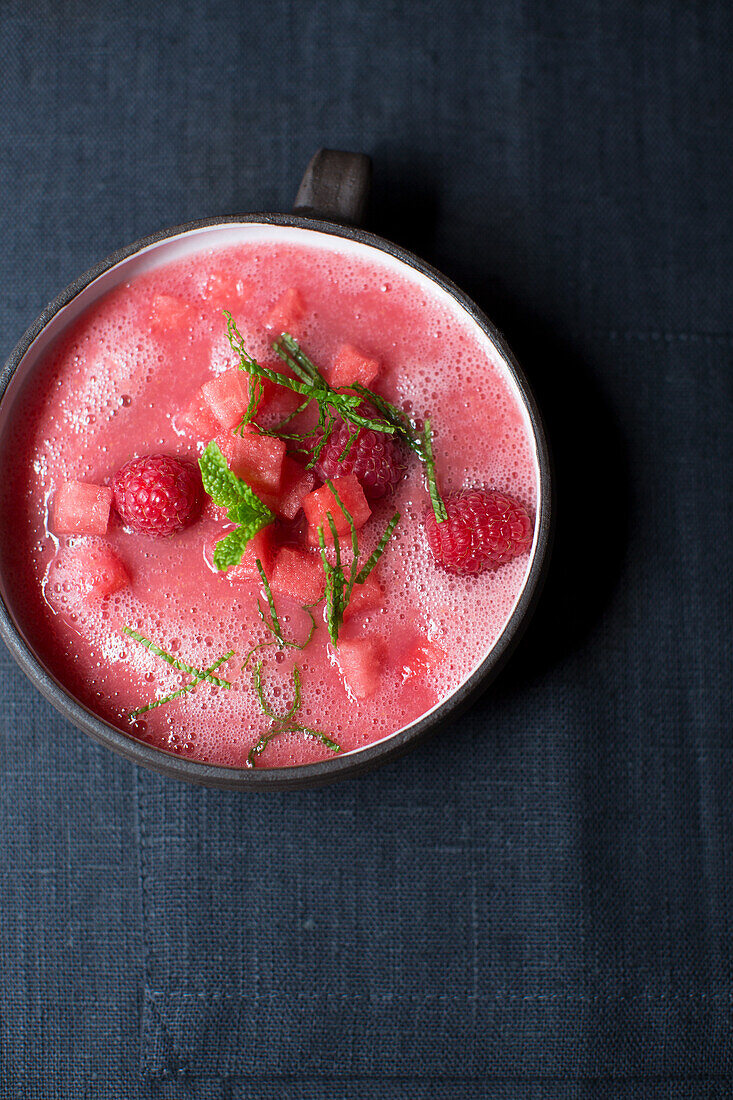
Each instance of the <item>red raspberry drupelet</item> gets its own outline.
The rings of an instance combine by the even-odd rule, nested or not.
[[[449,572],[462,575],[478,574],[488,568],[495,568],[526,552],[531,546],[533,534],[532,520],[523,505],[505,493],[479,489],[466,491],[444,499],[448,519],[439,524],[431,507],[426,513],[424,523],[429,545],[436,562]]]
[[[153,454],[130,460],[118,470],[111,481],[115,507],[123,522],[135,532],[155,537],[167,537],[190,525],[201,512],[203,496],[200,472],[193,463],[166,454]]]

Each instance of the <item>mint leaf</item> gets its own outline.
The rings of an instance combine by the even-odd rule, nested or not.
[[[250,499],[229,507],[227,511],[228,518],[235,523],[247,526],[256,521],[263,520],[257,530],[273,520],[274,516],[270,509],[259,500],[249,486],[244,486],[249,489]]]
[[[216,569],[222,571],[240,562],[250,538],[258,532],[251,533],[246,527],[238,527],[217,542],[214,551],[213,559]]]
[[[237,504],[245,498],[242,487],[252,493],[250,487],[229,469],[226,460],[216,442],[210,442],[200,458],[199,462],[204,488],[216,506],[227,507]]]
[[[254,670],[254,685],[260,706],[265,716],[271,718],[271,725],[249,752],[246,763],[247,768],[255,768],[257,759],[273,739],[284,734],[300,733],[320,743],[336,754],[341,751],[340,745],[321,731],[302,725],[294,720],[301,706],[301,676],[299,667],[295,664],[292,674],[294,689],[293,702],[284,713],[278,714],[270,705],[265,697],[262,676],[263,663],[260,659]]]
[[[257,496],[251,487],[229,469],[226,460],[217,444],[210,442],[199,460],[204,488],[215,505],[227,508],[228,518],[237,525],[237,529],[229,533],[216,544],[213,561],[217,570],[225,570],[240,562],[248,543],[260,530],[275,520],[274,514]]]

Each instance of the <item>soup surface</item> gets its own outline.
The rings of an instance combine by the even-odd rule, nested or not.
[[[107,488],[122,465],[135,456],[166,453],[196,463],[213,437],[226,457],[243,437],[268,455],[275,436],[258,436],[251,424],[238,436],[213,380],[243,378],[246,407],[249,381],[229,343],[223,309],[231,312],[249,354],[270,369],[286,371],[271,344],[285,330],[336,387],[360,378],[420,425],[430,417],[438,482],[444,498],[468,488],[499,490],[522,504],[533,521],[537,504],[537,459],[526,415],[498,353],[460,309],[395,265],[308,246],[256,243],[203,251],[132,279],[97,301],[50,347],[19,400],[7,438],[0,498],[0,548],[12,604],[31,643],[52,673],[83,703],[119,728],[160,748],[200,760],[240,767],[298,765],[364,747],[409,725],[455,690],[484,658],[502,632],[525,582],[532,554],[526,549],[506,563],[470,576],[452,575],[435,562],[423,522],[430,505],[421,458],[404,445],[404,477],[384,498],[368,499],[368,517],[357,530],[360,569],[366,563],[396,510],[401,516],[374,571],[353,594],[334,644],[326,623],[325,572],[314,524],[305,520],[303,500],[322,486],[324,475],[306,467],[314,442],[284,441],[286,472],[271,484],[265,458],[250,483],[277,516],[251,544],[241,565],[219,571],[213,565],[213,548],[232,528],[223,509],[202,493],[203,507],[196,521],[166,538],[136,533],[112,507],[105,533],[60,532],[54,509],[68,482]],[[258,424],[274,431],[298,402],[288,387],[267,383],[256,415]],[[281,435],[311,430],[315,403],[279,430]],[[348,581],[352,542],[348,532],[339,539]],[[254,555],[261,560],[276,613],[274,621]],[[219,683],[194,675],[206,669]],[[185,667],[175,668],[155,647]]]

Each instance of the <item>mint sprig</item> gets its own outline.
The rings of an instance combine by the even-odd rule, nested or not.
[[[216,569],[222,571],[240,562],[249,541],[261,530],[275,520],[274,514],[259,498],[248,484],[229,469],[225,458],[217,444],[211,441],[206,448],[199,460],[204,489],[215,505],[227,508],[228,519],[238,526],[217,542],[213,558]]]
[[[248,379],[248,404],[242,419],[236,429],[239,435],[243,435],[246,426],[250,424],[255,417],[263,392],[263,387],[261,381],[257,378],[250,375]]]
[[[291,335],[283,332],[272,347],[290,368],[295,378],[262,367],[246,350],[243,339],[230,313],[226,311],[228,336],[231,346],[240,359],[240,368],[248,373],[251,387],[264,377],[305,397],[303,403],[274,430],[266,432],[306,445],[299,448],[309,454],[308,468],[313,466],[338,423],[338,417],[354,426],[339,457],[342,462],[348,454],[359,429],[364,428],[399,436],[422,462],[432,506],[438,523],[444,522],[448,517],[437,486],[429,420],[425,421],[423,430],[401,409],[381,395],[357,382],[353,383],[346,392],[333,388]],[[288,434],[282,430],[292,419],[307,408],[313,400],[318,404],[318,422],[309,432]],[[364,402],[370,403],[379,415],[375,417],[365,416],[362,410]],[[249,408],[244,420],[248,423],[255,414]]]
[[[207,668],[199,669],[175,657],[158,644],[128,626],[124,626],[122,632],[147,649],[175,669],[185,672],[193,676],[192,680],[181,688],[162,698],[153,701],[130,712],[129,717],[133,721],[142,714],[157,708],[193,690],[202,681],[207,681],[218,687],[229,689],[233,686],[228,680],[220,679],[212,674],[219,666],[223,664],[233,656],[234,651],[231,650],[221,656]]]
[[[135,720],[141,715],[157,708],[181,696],[193,691],[198,684],[234,655],[235,651],[231,650],[221,656],[204,670],[201,670],[201,675],[196,675],[189,683],[167,695],[142,706],[132,711],[129,716],[131,720]]]
[[[265,696],[262,681],[262,671],[263,663],[261,659],[256,665],[254,671],[254,684],[260,705],[264,714],[277,722],[286,722],[292,718],[301,705],[301,682],[300,671],[297,665],[293,668],[292,676],[294,687],[294,698],[292,703],[285,713],[279,714],[272,709]]]
[[[300,379],[302,383],[312,388],[312,397],[321,405],[325,405],[334,413],[357,426],[392,434],[401,429],[389,418],[380,419],[366,416],[359,411],[365,396],[370,400],[374,397],[385,404],[389,404],[364,387],[359,387],[362,393],[346,392],[332,388],[313,362],[306,356],[295,339],[289,333],[283,333],[273,344],[273,349]]]
[[[301,677],[298,665],[294,666],[292,674],[294,693],[293,701],[284,713],[278,714],[271,706],[265,697],[262,679],[262,669],[263,663],[260,659],[254,670],[254,685],[260,706],[264,714],[272,720],[269,728],[252,748],[247,757],[247,767],[252,768],[256,767],[256,761],[273,739],[286,733],[301,733],[321,743],[334,753],[341,752],[341,746],[321,731],[303,725],[295,721],[295,715],[301,707]]]
[[[308,467],[313,466],[340,418],[353,424],[356,429],[366,428],[388,434],[403,433],[412,447],[412,428],[407,417],[384,399],[362,387],[356,392],[356,386],[347,392],[333,388],[291,335],[284,332],[273,344],[273,348],[290,369],[294,377],[264,367],[249,354],[231,313],[224,311],[227,322],[227,333],[232,350],[239,356],[241,369],[249,375],[250,387],[259,380],[265,379],[298,394],[304,399],[298,409],[273,430],[258,429],[266,434],[273,434],[301,444],[311,444],[300,448],[309,453]],[[283,430],[292,419],[307,408],[314,400],[318,407],[318,421],[312,430],[301,433],[288,433]],[[367,416],[362,409],[364,397],[373,401],[381,415],[377,417]],[[252,399],[239,428],[251,422],[254,416]]]
[[[274,597],[261,560],[257,557],[256,564],[265,592],[267,603],[267,610],[263,609],[258,596],[257,605],[259,616],[266,629],[272,637],[253,645],[246,655],[242,668],[244,671],[256,652],[276,645],[281,649],[290,648],[300,650],[305,649],[312,637],[316,627],[315,619],[312,610],[313,605],[305,605],[301,608],[310,617],[310,627],[304,642],[289,640],[284,637],[275,604]]]
[[[391,536],[401,517],[399,512],[395,512],[391,518],[376,547],[372,554],[357,575],[355,584],[363,584],[377,564],[383,553]]]
[[[267,629],[272,633],[279,644],[284,647],[286,645],[277,613],[273,594],[262,563],[258,557],[256,564],[265,591],[270,619],[269,623],[266,618],[258,598],[257,604],[260,617]]]
[[[357,431],[363,427],[389,434],[397,434],[422,461],[430,499],[438,523],[448,520],[448,514],[438,488],[432,442],[430,419],[425,420],[422,432],[406,413],[381,395],[357,382],[350,387],[359,400],[354,407],[352,393],[346,394],[332,389],[292,336],[284,332],[273,345],[274,349],[303,380],[309,379],[314,387],[313,398],[319,402],[319,429],[321,434],[308,465],[314,464],[335,426],[337,414],[355,425],[339,457],[339,462],[345,459],[356,437]],[[369,402],[380,415],[379,419],[364,416],[357,411],[363,402]]]
[[[380,559],[393,532],[401,517],[399,512],[394,513],[376,547],[363,567],[359,570],[359,551],[357,534],[353,518],[341,499],[332,481],[326,478],[326,483],[348,523],[351,536],[352,560],[347,577],[342,566],[341,548],[332,512],[326,513],[335,553],[335,565],[328,562],[323,525],[318,527],[318,534],[320,553],[325,575],[326,623],[331,643],[337,648],[339,631],[355,585],[364,583]]]
[[[311,624],[307,636],[303,642],[296,642],[284,638],[275,605],[274,597],[260,558],[255,560],[265,591],[268,607],[269,621],[260,604],[259,597],[257,603],[260,617],[267,630],[273,635],[275,644],[282,648],[304,649],[309,643],[315,629],[315,619],[312,612],[313,605],[303,605],[302,610],[309,616]]]
[[[206,680],[218,687],[231,688],[231,682],[215,677],[205,670],[201,670],[192,666],[169,653],[156,643],[128,626],[122,627],[122,633],[130,637],[154,654],[176,669]]]
[[[295,722],[289,722],[281,727],[271,728],[259,740],[249,752],[246,763],[247,767],[254,768],[258,757],[262,754],[272,740],[285,733],[302,733],[312,740],[318,741],[335,754],[341,752],[341,746],[321,731],[313,728],[307,727]]]
[[[427,419],[424,424],[422,444],[422,459],[431,502],[437,522],[441,523],[449,519],[445,504],[438,488],[432,444],[431,420]]]

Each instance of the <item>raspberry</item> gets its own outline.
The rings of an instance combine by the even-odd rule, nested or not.
[[[136,532],[156,537],[168,536],[186,527],[198,517],[202,506],[202,487],[199,471],[191,462],[163,454],[153,454],[130,460],[117,471],[111,482],[116,509],[124,523]]]
[[[403,447],[400,441],[392,435],[364,428],[358,429],[354,426],[340,419],[320,452],[316,468],[321,477],[332,479],[353,473],[361,484],[367,499],[377,499],[392,493],[405,473],[406,467]],[[355,437],[345,457],[338,461],[351,435]],[[366,416],[373,415],[372,409],[361,409]]]
[[[485,490],[469,490],[444,499],[448,519],[441,523],[437,522],[432,508],[427,511],[424,521],[428,543],[435,559],[446,571],[456,574],[477,574],[488,568],[502,565],[528,550],[532,542],[533,524],[524,506],[505,493]]]

